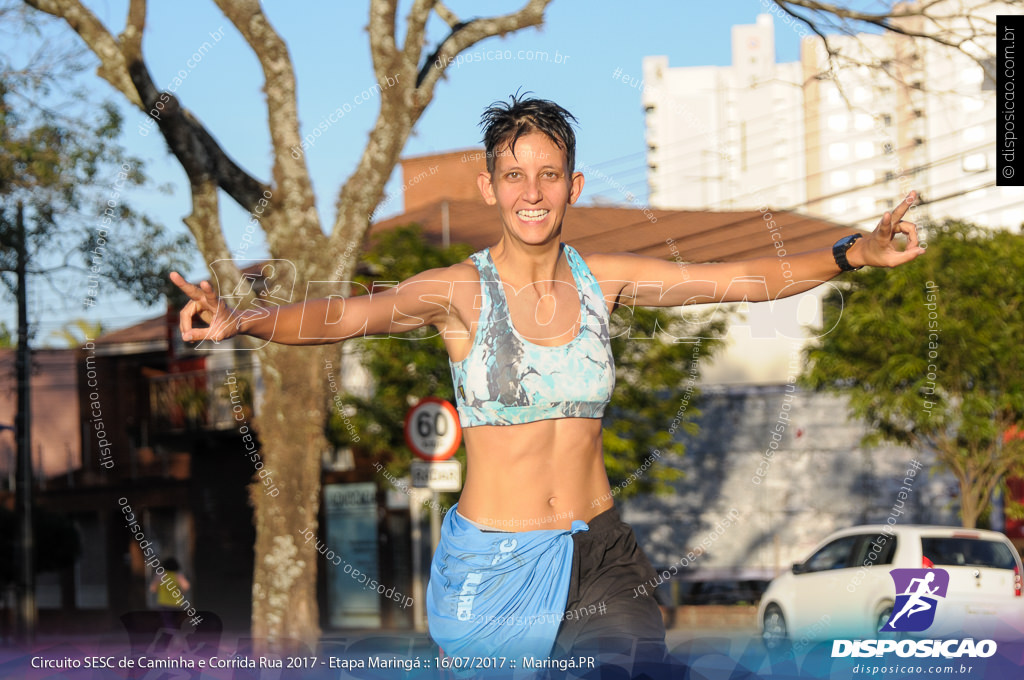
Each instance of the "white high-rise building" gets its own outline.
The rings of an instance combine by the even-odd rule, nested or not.
[[[650,204],[663,209],[755,209],[766,204],[777,206],[801,205],[805,201],[802,78],[800,63],[776,64],[773,21],[769,15],[760,15],[755,25],[732,27],[732,66],[670,68],[667,56],[645,57],[643,64],[643,104],[646,111]]]
[[[994,68],[988,73],[969,55],[925,39],[887,33],[883,35],[829,36],[829,46],[837,56],[830,61],[821,38],[813,35],[802,40],[800,63],[777,64],[774,60],[774,30],[771,15],[760,15],[756,24],[732,28],[732,66],[670,68],[666,57],[654,56],[644,59],[644,105],[646,109],[650,199],[652,207],[700,209],[757,208],[791,209],[867,229],[909,189],[916,189],[926,202],[914,212],[914,220],[960,218],[982,225],[1019,230],[1024,219],[1024,188],[996,187]],[[952,35],[994,22],[996,14],[1024,14],[1021,5],[973,0],[950,0],[928,7],[931,14],[969,14],[974,28],[964,19],[938,26],[918,16],[904,20],[910,30]],[[995,35],[964,48],[977,57],[995,54]]]
[[[927,167],[924,173],[930,202],[925,213],[936,218],[956,216],[983,226],[1011,228],[1018,231],[1024,219],[1024,187],[997,187],[995,60],[987,60],[985,69],[965,52],[977,57],[996,54],[996,38],[993,34],[980,45],[967,44],[962,51],[945,48],[930,41],[918,40],[923,91],[919,93],[923,112],[923,136]],[[982,0],[946,0],[935,9],[946,12],[965,6],[970,8],[970,25],[965,17],[944,27],[946,32],[963,35],[973,27],[986,26],[994,34],[997,15],[1024,14],[1022,3],[995,3]],[[934,32],[938,28],[931,24],[926,29]]]
[[[881,73],[880,68],[898,74],[901,81],[907,74],[900,43],[887,36],[865,35],[856,37],[830,38],[830,48],[840,55],[833,63],[837,76],[831,76],[828,55],[821,39],[805,39],[800,47],[805,85],[803,90],[806,150],[805,162],[807,202],[802,211],[866,229],[872,229],[884,211],[893,207],[903,192],[915,188],[924,193],[918,177],[903,176],[925,163],[921,122],[908,113],[919,108],[921,103],[909,101],[910,88]]]

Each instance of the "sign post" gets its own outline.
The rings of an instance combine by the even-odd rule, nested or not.
[[[413,490],[410,517],[412,525],[412,545],[417,586],[427,580],[420,557],[422,549],[419,522],[419,488],[432,490],[431,517],[431,554],[436,548],[440,539],[440,514],[438,498],[438,491],[459,491],[461,487],[461,465],[458,460],[450,460],[460,445],[462,434],[456,409],[451,403],[434,397],[425,397],[410,409],[406,415],[404,432],[407,445],[420,460],[411,462],[411,473]],[[419,615],[415,615],[416,627],[422,629]]]

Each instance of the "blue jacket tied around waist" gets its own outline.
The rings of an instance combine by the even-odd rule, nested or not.
[[[433,557],[426,602],[430,635],[446,654],[452,656],[530,657],[546,658],[552,649],[567,603],[573,555],[572,533],[590,530],[586,522],[575,520],[570,530],[537,530],[521,532],[483,531],[456,513],[457,504],[447,512],[443,522],[440,543]]]

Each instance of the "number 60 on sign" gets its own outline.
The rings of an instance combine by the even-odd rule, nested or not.
[[[416,456],[426,461],[443,461],[452,457],[460,445],[462,434],[455,407],[449,402],[433,397],[426,397],[418,402],[406,415],[404,431],[406,442]]]

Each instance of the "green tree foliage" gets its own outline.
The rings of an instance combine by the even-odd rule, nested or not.
[[[372,396],[345,395],[344,403],[354,408],[354,413],[349,419],[359,437],[358,450],[389,466],[393,474],[406,475],[412,455],[404,441],[404,420],[408,409],[423,397],[432,396],[454,402],[454,396],[446,350],[437,330],[429,326],[391,338],[373,337],[347,341],[345,349],[358,356],[375,384]],[[409,225],[377,235],[374,245],[362,257],[360,271],[355,278],[365,291],[379,290],[383,281],[398,282],[428,269],[449,266],[466,259],[473,249],[460,243],[444,249],[425,243],[418,227]],[[338,445],[350,445],[352,436],[338,410],[333,408],[329,436]]]
[[[91,306],[104,285],[113,285],[149,305],[158,301],[168,287],[166,272],[185,263],[182,254],[190,247],[187,236],[168,237],[161,226],[131,208],[124,198],[129,190],[147,182],[142,162],[126,153],[119,142],[123,118],[113,104],[105,104],[80,116],[69,113],[87,104],[76,100],[61,106],[59,112],[39,105],[32,98],[39,93],[22,79],[0,78],[0,279],[11,294],[16,290],[16,206],[24,206],[29,273],[44,275],[39,279],[54,287],[69,306]],[[77,272],[61,289],[56,272]]]
[[[683,455],[685,446],[673,439],[675,430],[693,431],[697,410],[692,405],[696,398],[701,363],[717,350],[725,325],[724,317],[689,310],[681,316],[673,310],[639,308],[616,310],[611,322],[612,347],[616,362],[617,386],[605,415],[603,440],[606,466],[618,499],[641,493],[669,491],[668,482],[681,476],[678,470],[663,464],[666,454]],[[343,400],[355,410],[349,419],[360,439],[357,449],[388,466],[391,474],[406,475],[412,455],[404,441],[403,428],[406,411],[422,397],[433,396],[455,402],[444,343],[432,327],[389,339],[374,338],[350,342],[363,361],[376,386],[372,396],[349,395]],[[442,250],[424,242],[417,227],[405,227],[381,235],[363,259],[371,274],[357,281],[371,291],[374,281],[399,281],[427,269],[446,266],[464,260],[472,252],[470,247],[458,245]],[[331,439],[338,445],[352,445],[352,438],[336,408],[331,423]],[[674,424],[684,393],[688,396],[679,421]]]
[[[973,528],[986,509],[992,492],[1006,476],[1024,475],[1024,442],[1004,435],[1024,419],[1024,355],[1020,345],[1024,332],[1024,237],[950,221],[929,230],[927,255],[896,270],[870,269],[851,276],[842,292],[834,292],[826,298],[824,328],[832,328],[808,350],[809,363],[803,378],[809,386],[848,393],[853,414],[866,420],[873,428],[865,443],[886,440],[934,452],[939,462],[959,480],[962,524]]]

